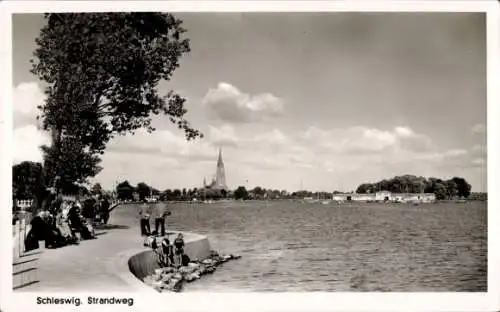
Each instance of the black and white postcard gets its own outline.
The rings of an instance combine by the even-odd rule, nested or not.
[[[1,311],[95,310],[235,311],[426,310],[482,311],[499,309],[498,212],[493,211],[499,197],[491,191],[498,187],[498,90],[498,4],[486,1],[361,2],[355,1],[308,2],[116,1],[11,2],[2,3],[2,130],[2,289]]]

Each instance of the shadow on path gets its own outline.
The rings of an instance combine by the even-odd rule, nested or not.
[[[36,280],[34,281],[33,281],[20,285],[13,287],[13,290],[21,289],[22,288],[35,284],[39,283],[41,281]]]
[[[99,232],[94,234],[97,236],[99,236],[107,234],[109,232]]]
[[[103,230],[122,229],[129,229],[130,227],[126,225],[119,225],[105,224],[95,225],[95,229]]]

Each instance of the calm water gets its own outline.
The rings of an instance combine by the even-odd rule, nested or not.
[[[241,254],[242,259],[224,264],[215,273],[186,286],[185,291],[293,291],[486,291],[487,235],[487,214],[486,203],[478,202],[464,204],[448,203],[414,206],[407,205],[363,204],[328,205],[287,202],[258,202],[238,203],[233,202],[207,205],[171,204],[172,215],[166,223],[175,229],[191,231],[208,235],[212,248],[224,253]]]

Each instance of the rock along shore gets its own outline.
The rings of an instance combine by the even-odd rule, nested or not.
[[[189,262],[188,266],[183,266],[178,268],[170,267],[157,268],[154,273],[143,278],[143,282],[147,285],[153,288],[159,292],[165,291],[180,292],[182,289],[184,284],[192,282],[198,279],[205,274],[210,274],[215,272],[217,267],[228,261],[241,258],[241,256],[235,255],[220,255],[216,252],[212,251],[209,257],[203,260],[194,260]]]

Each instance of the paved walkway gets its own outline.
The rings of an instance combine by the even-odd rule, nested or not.
[[[71,245],[56,249],[48,249],[42,248],[29,252],[14,260],[13,265],[13,288],[18,291],[76,292],[81,291],[133,291],[129,285],[117,275],[114,267],[120,254],[125,250],[141,248],[144,238],[140,236],[140,231],[137,218],[137,206],[133,205],[118,206],[112,213],[107,227],[96,229],[97,239],[81,241],[79,245]]]

